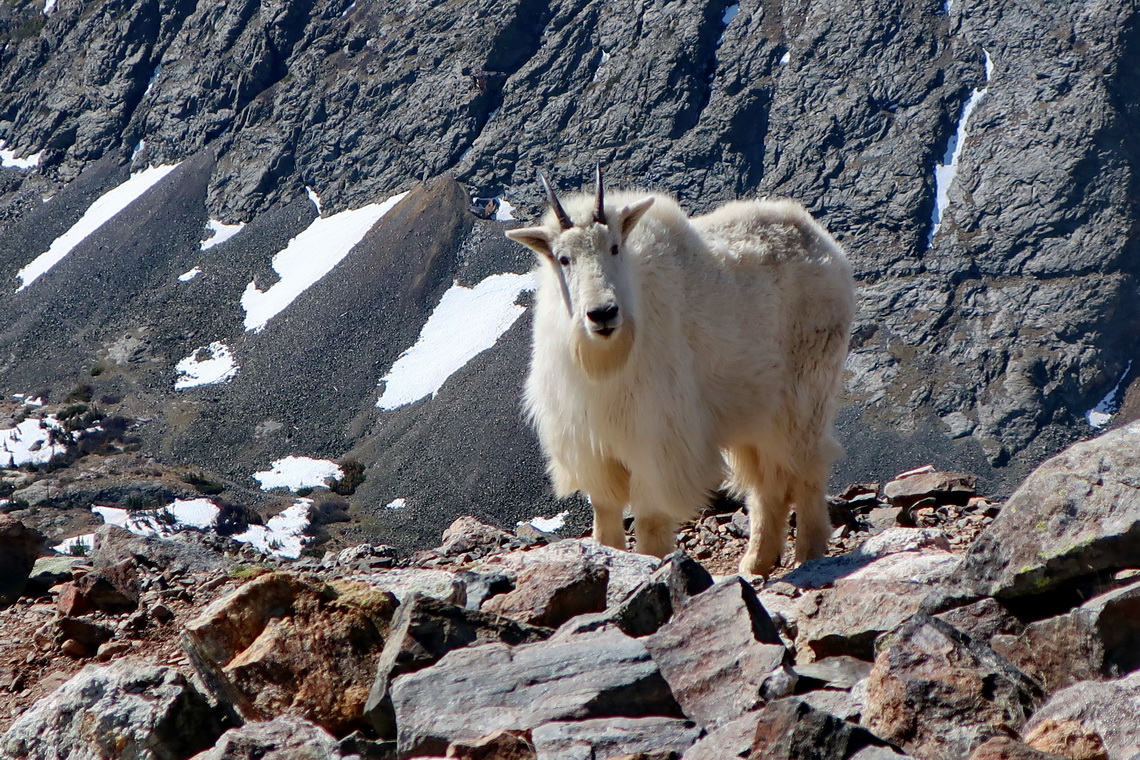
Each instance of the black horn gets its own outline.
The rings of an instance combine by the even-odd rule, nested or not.
[[[594,220],[598,223],[603,225],[607,224],[604,206],[604,201],[603,180],[600,162],[596,166],[596,203],[594,213]]]
[[[545,190],[550,204],[563,230],[570,229],[573,225],[571,220],[563,208],[545,175],[540,172],[539,175],[541,182]]]

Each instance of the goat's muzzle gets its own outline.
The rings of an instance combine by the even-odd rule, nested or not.
[[[620,308],[617,304],[613,303],[587,311],[590,331],[607,339],[621,324]]]

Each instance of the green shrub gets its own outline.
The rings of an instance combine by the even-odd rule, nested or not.
[[[345,496],[352,495],[365,480],[365,466],[355,459],[346,459],[338,463],[343,474],[342,478],[332,478],[328,480],[329,489],[338,495]]]

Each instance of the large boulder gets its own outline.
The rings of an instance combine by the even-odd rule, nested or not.
[[[223,730],[221,717],[182,675],[171,669],[124,658],[110,665],[89,665],[49,696],[43,698],[17,718],[0,740],[0,756],[25,760],[107,760],[111,758],[134,758],[138,760],[182,760],[211,745]]]
[[[668,623],[643,641],[687,717],[706,727],[733,719],[773,698],[789,694],[795,681],[785,667],[790,661],[790,656],[752,587],[739,576],[732,576],[681,603]]]
[[[578,615],[600,611],[606,607],[606,595],[609,573],[605,567],[582,558],[576,558],[566,562],[554,561],[529,565],[520,572],[514,589],[508,593],[492,597],[484,603],[483,609],[532,625],[555,627]]]
[[[266,721],[285,711],[296,712],[339,736],[363,725],[362,714],[375,674],[375,662],[384,644],[384,637],[398,602],[387,592],[350,581],[329,585],[304,579],[292,573],[278,572],[265,574],[212,603],[184,627],[183,642],[193,664],[212,693],[245,721]]]
[[[44,537],[36,531],[26,527],[23,523],[8,514],[0,513],[0,607],[11,605],[24,592],[26,585],[37,559],[44,549]]]
[[[594,718],[655,716],[682,717],[681,711],[660,671],[641,641],[627,636],[613,628],[552,641],[511,647],[500,642],[451,651],[433,666],[396,678],[391,690],[398,731],[399,750],[406,755],[440,753],[454,740],[478,738],[498,729],[530,729],[548,722]]]
[[[1126,587],[1098,596],[1068,613],[1029,624],[1019,636],[1001,635],[992,640],[992,646],[1018,667],[1042,683],[1049,692],[1086,680],[1101,680],[1117,678],[1140,668],[1140,580]]]
[[[1039,685],[1005,661],[982,642],[976,641],[943,621],[921,613],[887,636],[877,655],[868,682],[862,723],[876,734],[905,748],[908,752],[930,760],[958,760],[983,741],[1009,728],[1019,729],[1044,697]]]
[[[1017,597],[1043,593],[1066,582],[1103,571],[1140,566],[1140,421],[1079,444],[1046,462],[1030,475],[1011,497],[990,527],[972,545],[963,563],[962,580],[975,585],[982,594],[998,597]]]

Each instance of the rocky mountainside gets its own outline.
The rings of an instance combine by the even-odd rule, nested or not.
[[[371,518],[358,537],[424,547],[457,515],[471,513],[500,526],[554,512],[535,442],[517,415],[529,323],[526,280],[491,280],[527,272],[529,255],[502,240],[502,229],[539,212],[536,170],[546,171],[563,190],[578,188],[599,161],[613,182],[673,192],[694,213],[743,195],[788,195],[802,200],[847,247],[857,272],[860,301],[840,430],[849,453],[834,483],[880,479],[925,462],[976,472],[992,493],[1006,493],[1033,466],[1073,441],[1140,416],[1140,266],[1136,129],[1140,118],[1140,12],[1130,0],[1047,3],[1042,0],[905,0],[872,4],[743,0],[651,0],[626,9],[596,0],[425,1],[409,5],[343,1],[197,3],[178,0],[16,0],[0,7],[0,135],[4,168],[0,172],[0,392],[58,400],[87,383],[106,408],[135,421],[143,450],[167,462],[203,467],[238,487],[254,487],[250,474],[289,454],[359,460],[368,470],[353,506]],[[429,318],[465,297],[446,330],[493,312],[498,320],[485,349],[453,361],[439,385],[381,407],[398,358],[426,334]],[[233,371],[208,383],[179,386],[179,369],[190,358],[231,360]]]
[[[10,516],[0,514],[0,755],[15,760],[298,760],[389,760],[442,757],[481,760],[1137,760],[1140,747],[1140,422],[1068,449],[1036,469],[1004,504],[978,497],[969,475],[923,470],[879,484],[854,485],[831,500],[834,531],[829,556],[761,578],[722,574],[743,552],[745,514],[712,510],[682,532],[682,549],[662,560],[604,547],[594,541],[509,532],[464,516],[443,532],[441,545],[400,559],[392,547],[367,544],[295,561],[267,558],[226,539],[187,529],[164,540],[103,526],[89,556],[38,556],[43,538]]]

